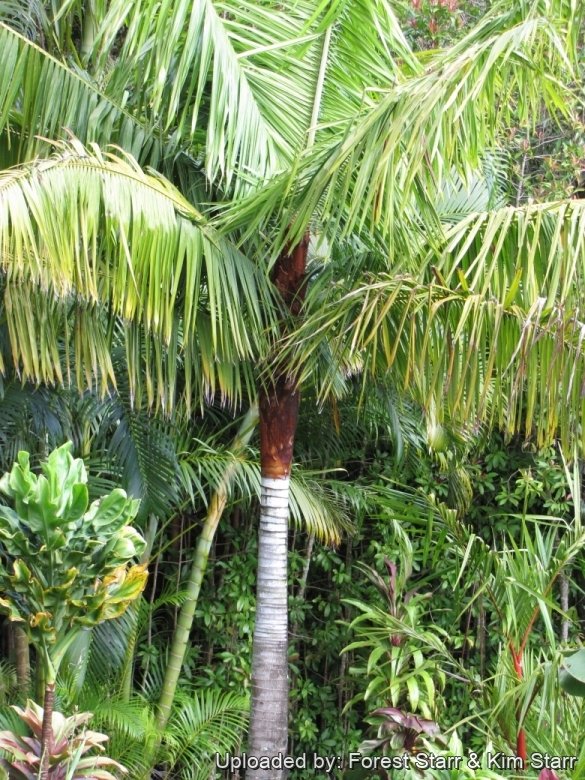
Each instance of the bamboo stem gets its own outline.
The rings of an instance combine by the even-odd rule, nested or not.
[[[181,608],[173,638],[158,707],[156,724],[158,735],[158,744],[168,721],[192,626],[202,582],[205,572],[210,549],[229,494],[229,490],[239,465],[235,459],[226,469],[220,484],[212,497],[198,542],[186,587],[187,597]],[[248,443],[255,429],[258,418],[258,407],[254,403],[248,411],[232,443],[231,451],[234,455],[240,453]]]

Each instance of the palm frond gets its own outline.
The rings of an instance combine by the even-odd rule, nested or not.
[[[356,0],[349,3],[339,3],[331,23],[331,38],[325,69],[321,110],[314,128],[315,138],[334,138],[335,134],[367,106],[373,107],[383,92],[400,82],[407,73],[422,72],[422,68],[412,51],[395,12],[393,5],[385,0]]]
[[[367,90],[398,79],[398,57],[415,67],[416,62],[389,3],[385,0],[330,3],[328,8],[306,1],[282,5],[270,0],[248,4],[231,0],[184,0],[161,9],[151,0],[145,8],[144,2],[126,4],[114,3],[99,35],[98,47],[105,54],[124,21],[127,31],[111,80],[116,82],[118,70],[125,88],[142,95],[136,111],[147,114],[154,125],[158,123],[184,148],[201,148],[208,177],[213,181],[220,179],[225,188],[235,178],[236,192],[283,169],[305,145],[320,116],[325,126],[346,118],[367,99]],[[318,111],[321,100],[317,86],[321,68],[326,69],[322,111]],[[140,85],[140,91],[129,88],[131,81]]]
[[[313,472],[303,469],[301,465],[295,465],[291,475],[291,492],[290,507],[291,519],[298,525],[302,525],[326,543],[339,544],[344,533],[352,530],[349,512],[353,498],[348,485],[348,494],[344,495],[343,483],[338,483],[335,488],[321,472]],[[252,498],[260,500],[260,468],[257,451],[249,448],[236,456],[229,452],[217,449],[207,442],[196,442],[197,446],[189,451],[181,461],[183,488],[194,500],[206,502],[209,495],[221,484],[225,470],[236,462],[230,493],[230,501],[248,501]]]
[[[14,381],[7,381],[0,395],[0,468],[7,471],[15,461],[19,450],[31,451],[33,459],[37,456],[43,456],[54,447],[58,446],[70,436],[72,429],[72,422],[65,393],[53,392],[47,388],[35,388],[29,384],[23,385]]]
[[[456,175],[449,179],[445,179],[442,190],[438,195],[436,206],[437,215],[442,222],[448,225],[455,224],[472,214],[494,210],[507,205],[506,190],[507,185],[506,178],[508,171],[508,162],[504,153],[488,155],[484,160],[482,173],[471,174],[466,182]]]
[[[366,494],[350,485],[340,481],[333,481],[323,474],[305,474],[302,469],[295,468],[291,476],[289,501],[291,517],[297,525],[302,525],[324,543],[338,545],[344,536],[356,532],[352,521],[353,511],[357,506],[366,503]]]
[[[207,780],[215,764],[216,754],[233,753],[240,743],[247,723],[249,703],[247,699],[239,694],[227,693],[212,689],[196,690],[189,696],[181,695],[173,712],[165,732],[163,749],[167,755],[171,766],[176,769],[180,768],[181,776],[188,780]]]
[[[133,410],[130,406],[129,398],[123,399],[117,394],[105,405],[105,412],[100,418],[100,429],[92,443],[93,450],[101,453],[129,495],[141,500],[139,515],[142,519],[151,513],[163,518],[168,516],[179,500],[179,463],[175,437],[170,424],[144,411]]]
[[[315,303],[319,308],[290,338],[289,349],[297,354],[295,365],[307,379],[319,364],[320,337],[327,339],[336,361],[355,370],[357,354],[366,372],[392,369],[394,381],[412,393],[425,410],[466,420],[472,425],[491,419],[511,433],[520,430],[535,434],[539,445],[559,435],[566,446],[574,435],[582,436],[584,370],[582,310],[583,269],[585,256],[585,206],[581,200],[516,208],[511,207],[469,216],[448,230],[442,255],[428,254],[418,275],[407,273],[380,274],[353,286],[351,292],[344,292],[346,281],[328,289],[328,304],[324,306],[317,286],[307,299],[308,312]],[[334,382],[325,378],[321,392],[328,393]],[[554,368],[555,382],[547,381]]]
[[[497,8],[449,50],[435,54],[424,73],[417,72],[385,90],[373,104],[364,106],[351,125],[342,124],[335,139],[324,137],[291,174],[281,176],[247,202],[227,210],[226,219],[245,228],[248,236],[276,215],[281,231],[275,243],[275,253],[288,241],[297,242],[312,220],[327,225],[328,235],[345,235],[366,225],[375,226],[387,239],[389,256],[409,255],[412,231],[418,232],[422,221],[427,231],[441,232],[433,202],[454,169],[465,180],[480,168],[485,153],[496,146],[500,129],[514,113],[514,121],[530,125],[544,103],[554,116],[567,110],[570,86],[561,81],[570,79],[572,68],[565,45],[566,29],[577,26],[578,9],[559,20],[557,16],[538,16],[540,2],[528,8]]]
[[[108,734],[109,738],[107,745],[108,756],[112,757],[126,767],[130,777],[142,777],[150,768],[144,745],[154,736],[154,721],[151,709],[141,698],[134,697],[129,700],[124,700],[113,695],[104,696],[103,688],[85,686],[78,705],[81,710],[92,712],[91,728]]]
[[[93,728],[99,726],[109,733],[115,732],[120,735],[137,740],[144,739],[145,734],[152,725],[152,720],[148,708],[142,700],[137,698],[126,701],[110,697],[104,697],[102,691],[96,689],[91,691],[85,690],[80,706],[92,712],[94,716],[92,723]]]
[[[161,156],[161,142],[152,129],[141,123],[112,98],[107,97],[81,73],[63,64],[11,27],[0,21],[0,131],[7,132],[8,144],[16,149],[15,162],[30,159],[41,150],[47,148],[46,138],[64,138],[67,129],[85,142],[116,143],[139,159],[155,165]]]
[[[120,617],[110,621],[104,622],[91,631],[91,641],[86,665],[85,685],[81,696],[85,696],[85,690],[106,691],[113,696],[120,693],[129,647],[133,645],[133,640],[137,633],[139,616],[137,607],[128,610]],[[141,598],[139,606],[143,603]]]
[[[332,463],[347,464],[356,464],[360,461],[366,462],[374,447],[390,447],[395,454],[397,466],[404,455],[416,457],[416,453],[425,447],[423,412],[418,409],[388,381],[376,381],[372,378],[368,385],[368,394],[361,394],[358,382],[348,382],[349,389],[347,393],[338,399],[335,389],[325,403],[319,404],[312,395],[305,394],[302,414],[296,436],[295,449],[298,459],[307,467],[327,469]]]
[[[4,659],[0,659],[0,707],[14,702],[14,697],[18,694],[18,681],[15,667],[11,663]]]
[[[156,2],[126,4],[127,15],[124,20],[128,30],[115,68],[140,84],[139,112],[144,111],[185,146],[204,146],[205,165],[209,178],[214,181],[221,173],[227,186],[237,168],[242,176],[252,181],[281,169],[284,161],[305,137],[311,113],[311,103],[318,66],[316,36],[309,26],[314,4],[301,2],[284,8],[271,2],[253,3],[218,2],[213,0],[181,0],[159,11]],[[111,39],[115,26],[104,20]],[[114,3],[111,14],[119,16],[121,9]]]
[[[30,40],[37,41],[41,33],[46,20],[46,15],[43,3],[39,0],[0,0],[0,22],[5,23]]]
[[[195,391],[198,404],[218,391],[227,399],[236,400],[243,390],[238,367],[258,351],[266,315],[270,318],[271,296],[269,285],[246,258],[208,226],[200,213],[163,177],[142,171],[131,157],[112,153],[102,154],[94,145],[89,152],[76,143],[62,146],[60,153],[52,158],[5,172],[0,178],[0,263],[6,275],[4,305],[15,365],[23,377],[50,383],[70,379],[68,365],[63,365],[58,353],[58,337],[64,334],[66,343],[73,342],[78,384],[92,387],[94,375],[101,374],[102,393],[114,378],[109,346],[118,319],[128,322],[125,333],[131,389],[135,397],[137,385],[144,385],[148,403],[168,411],[173,407],[177,390],[177,362],[182,361],[185,383],[182,398],[189,408]],[[31,287],[42,291],[31,305]]]
[[[318,168],[297,203],[299,225],[305,225],[316,212],[337,222],[341,219],[347,232],[368,220],[377,225],[392,242],[399,220],[416,221],[415,213],[432,218],[428,195],[439,189],[453,166],[464,178],[480,166],[483,151],[495,147],[499,128],[513,108],[518,122],[531,122],[543,100],[555,115],[562,108],[563,88],[555,76],[571,71],[561,38],[552,22],[545,17],[524,19],[514,25],[509,13],[496,21],[488,15],[485,21],[444,54],[437,55],[427,72],[407,80],[387,92],[373,109],[363,113],[359,120],[333,151],[327,150],[317,163]],[[416,202],[416,212],[407,212]]]
[[[581,322],[583,278],[585,255],[585,206],[581,200],[514,208],[510,207],[472,215],[447,231],[445,249],[436,267],[436,274],[457,294],[463,293],[467,299],[458,325],[451,333],[457,339],[474,319],[480,299],[488,306],[485,317],[494,316],[490,329],[493,342],[488,348],[483,338],[487,324],[481,314],[475,321],[473,339],[485,370],[482,381],[494,379],[492,403],[500,396],[508,400],[498,407],[498,418],[510,430],[518,429],[524,419],[528,432],[534,427],[540,444],[559,433],[566,444],[571,433],[579,433],[583,410],[583,326]],[[455,367],[452,382],[465,382],[470,375],[469,365],[464,369]],[[554,369],[556,381],[547,385],[543,380]]]
[[[12,707],[6,704],[2,704],[0,707],[0,729],[5,730],[9,730],[16,734],[25,735],[29,733],[29,732],[26,726]]]

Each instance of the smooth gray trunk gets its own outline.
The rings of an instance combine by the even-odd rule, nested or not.
[[[263,477],[261,487],[261,503],[258,560],[256,613],[252,668],[252,691],[255,705],[252,710],[249,734],[248,757],[270,757],[285,756],[287,751],[288,725],[288,675],[287,652],[288,641],[287,576],[289,477],[278,479]],[[286,775],[286,771],[271,768],[263,769],[249,769],[245,772],[247,780],[282,780]]]

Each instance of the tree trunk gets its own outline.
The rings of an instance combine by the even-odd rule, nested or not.
[[[295,382],[281,366],[273,385],[260,393],[261,502],[259,536],[256,613],[252,660],[252,696],[248,756],[254,758],[286,756],[288,731],[288,594],[287,572],[289,483],[300,398]],[[305,290],[305,275],[309,238],[306,234],[302,241],[290,252],[283,251],[275,266],[272,278],[290,312],[295,316],[299,313]],[[247,780],[281,780],[287,775],[284,770],[271,767],[263,768],[250,767],[246,774]]]
[[[19,693],[24,699],[28,696],[30,687],[30,653],[28,639],[24,630],[17,624],[11,624],[13,630],[14,654],[17,682]]]
[[[54,708],[55,694],[55,682],[48,682],[45,687],[43,717],[41,736],[41,762],[40,767],[39,780],[48,780],[49,774],[49,765],[50,757],[53,747],[53,734],[52,717]]]
[[[253,705],[249,738],[249,755],[256,757],[286,755],[288,731],[288,668],[287,649],[288,645],[287,584],[287,526],[289,478],[273,479],[263,477],[258,560],[257,589],[258,593],[253,651],[252,682]],[[284,776],[279,771],[272,769],[251,769],[246,773],[250,780],[256,779],[276,780]]]

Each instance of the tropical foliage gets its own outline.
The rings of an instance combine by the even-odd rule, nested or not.
[[[127,771],[120,764],[104,756],[81,757],[86,753],[97,748],[103,750],[103,743],[109,738],[104,734],[86,730],[76,733],[91,717],[91,713],[79,713],[66,718],[60,712],[52,712],[52,728],[54,739],[49,758],[49,772],[48,777],[52,780],[80,780],[84,778],[91,780],[116,780],[116,776],[108,770],[115,769],[119,777]],[[14,707],[20,719],[30,727],[34,737],[22,737],[7,731],[0,732],[0,748],[11,755],[12,761],[0,758],[0,766],[9,770],[8,777],[18,780],[33,780],[37,777],[41,762],[43,710],[30,700],[25,709]]]
[[[39,478],[31,471],[28,453],[22,452],[12,470],[3,477],[0,488],[14,503],[14,508],[1,507],[2,552],[5,563],[0,573],[4,597],[0,605],[12,620],[22,624],[30,640],[40,649],[45,673],[53,681],[68,647],[83,629],[120,616],[142,591],[146,578],[144,566],[126,566],[144,551],[145,541],[129,523],[136,514],[138,502],[128,499],[123,490],[116,490],[88,507],[87,478],[83,461],[73,458],[67,444],[51,453],[43,465],[43,473]]]
[[[583,448],[583,169],[583,7],[573,0],[336,0],[332,3],[213,0],[0,0],[0,463],[5,468],[0,593],[6,620],[5,701],[46,694],[41,772],[49,775],[53,692],[63,713],[94,712],[94,723],[110,736],[109,753],[136,777],[209,777],[215,751],[346,755],[361,745],[387,753],[425,749],[443,755],[510,753],[526,762],[531,750],[574,755],[583,772],[582,700],[563,691],[580,689],[579,621],[583,621],[579,458]],[[12,709],[0,713],[12,734],[19,734]],[[492,772],[467,766],[468,777],[493,777]],[[278,775],[249,769],[249,779]]]

